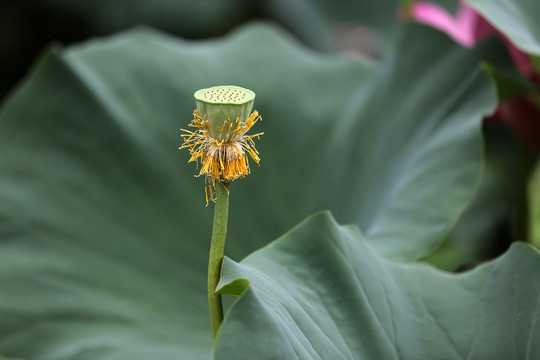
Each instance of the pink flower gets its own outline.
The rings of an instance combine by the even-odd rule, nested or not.
[[[530,57],[519,49],[503,34],[494,27],[475,10],[467,4],[461,2],[458,10],[454,16],[448,13],[445,9],[434,3],[420,1],[413,4],[409,15],[416,21],[433,27],[445,33],[456,42],[464,47],[471,48],[488,35],[494,34],[500,37],[505,43],[515,65],[523,75],[535,83],[540,84],[539,80]],[[501,103],[497,111],[489,120],[501,121],[510,125],[519,136],[531,147],[540,150],[540,111],[526,96]]]
[[[536,74],[531,60],[529,56],[521,51],[511,43],[509,39],[501,33],[472,8],[467,4],[461,2],[459,8],[454,16],[448,13],[445,9],[438,5],[430,2],[419,1],[412,4],[411,13],[412,18],[418,22],[431,26],[445,33],[460,45],[468,48],[472,48],[480,41],[490,34],[495,34],[502,38],[507,46],[515,64],[524,76],[536,80]]]
[[[433,27],[447,34],[455,41],[459,44],[465,47],[470,48],[474,47],[476,43],[488,35],[494,33],[495,29],[471,7],[467,4],[461,3],[459,8],[455,16],[453,16],[440,6],[436,4],[428,2],[415,2],[412,7],[411,12],[412,16],[416,21]]]

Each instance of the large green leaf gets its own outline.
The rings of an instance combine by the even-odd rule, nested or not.
[[[256,105],[265,120],[260,127],[266,134],[259,143],[264,165],[246,180],[233,184],[230,239],[251,239],[230,242],[232,254],[245,255],[278,236],[315,211],[330,209],[340,221],[358,223],[381,251],[398,258],[415,259],[435,246],[451,227],[470,199],[478,181],[482,149],[479,133],[479,121],[482,115],[493,111],[495,104],[494,90],[476,65],[479,57],[495,57],[501,49],[497,44],[487,44],[476,52],[469,53],[444,40],[444,36],[421,27],[410,27],[381,69],[333,57],[320,57],[299,48],[274,32],[259,29],[237,34],[226,46],[211,43],[197,46],[178,46],[172,41],[156,41],[142,34],[132,41],[120,40],[98,47],[86,47],[68,54],[69,62],[107,109],[125,122],[148,123],[139,130],[139,140],[149,141],[147,129],[160,130],[155,139],[144,152],[159,151],[164,171],[172,167],[183,177],[177,191],[190,190],[191,204],[184,204],[187,213],[193,205],[202,213],[202,179],[192,180],[195,168],[181,163],[189,158],[187,154],[169,152],[178,142],[176,129],[187,124],[193,107],[192,89],[219,83],[237,83],[253,89],[258,95]],[[428,52],[422,45],[411,46],[412,39],[434,44]],[[424,203],[413,212],[408,211],[415,202]],[[209,230],[205,229],[196,234],[201,236]],[[402,241],[396,244],[396,233]],[[399,66],[393,62],[399,56]]]
[[[228,255],[237,259],[263,245],[314,211],[331,208],[339,221],[359,223],[369,241],[383,256],[402,261],[415,260],[435,247],[448,232],[470,200],[479,181],[482,152],[479,124],[482,115],[493,111],[497,99],[493,86],[477,65],[481,58],[497,57],[501,45],[489,42],[472,51],[462,50],[436,31],[411,25],[381,67],[330,56],[322,56],[303,49],[278,30],[258,24],[238,32],[224,40],[195,43],[181,41],[144,29],[71,49],[52,51],[42,58],[32,73],[3,107],[0,116],[0,212],[2,221],[0,247],[0,353],[5,356],[38,359],[208,359],[211,345],[205,294],[206,261],[212,209],[204,207],[203,179],[192,179],[196,168],[186,163],[189,154],[175,150],[180,143],[178,129],[189,123],[194,105],[193,90],[211,85],[231,83],[251,88],[257,93],[256,106],[265,119],[258,130],[266,132],[259,144],[263,164],[250,177],[232,184]]]
[[[242,295],[229,312],[217,340],[217,359],[476,359],[536,359],[540,357],[540,344],[537,340],[540,332],[540,254],[526,245],[516,244],[500,259],[462,275],[450,275],[423,264],[408,265],[391,263],[374,250],[355,227],[340,227],[327,212],[310,218],[281,238],[237,264],[228,258],[224,264],[220,293]]]
[[[540,12],[540,2],[533,0],[464,0],[476,9],[513,42],[518,47],[525,52],[540,56],[540,25],[538,21],[538,15]]]
[[[449,271],[469,269],[506,251],[511,242],[510,231],[507,222],[511,215],[511,210],[515,195],[516,181],[515,176],[516,170],[515,157],[516,153],[515,140],[503,125],[496,126],[492,124],[484,128],[486,155],[482,182],[473,200],[447,238],[441,246],[422,260]]]

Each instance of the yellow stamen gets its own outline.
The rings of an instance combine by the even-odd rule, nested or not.
[[[186,133],[182,135],[184,142],[179,149],[188,148],[191,156],[188,162],[196,161],[201,163],[201,168],[198,176],[205,175],[208,185],[205,185],[205,193],[207,204],[209,200],[214,201],[213,188],[216,181],[226,183],[247,176],[250,172],[249,163],[247,153],[259,166],[260,160],[253,138],[264,134],[245,135],[250,128],[262,118],[255,110],[244,124],[237,119],[234,123],[230,121],[224,121],[220,134],[226,131],[226,136],[219,141],[211,137],[211,128],[209,122],[201,118],[197,110],[194,110],[194,120],[188,125],[197,129],[193,131],[180,129]]]

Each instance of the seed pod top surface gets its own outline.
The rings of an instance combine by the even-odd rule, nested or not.
[[[251,90],[236,86],[217,86],[209,88],[201,89],[195,92],[194,96],[196,100],[197,109],[202,119],[210,125],[209,134],[217,140],[227,142],[236,140],[237,136],[235,130],[239,127],[240,123],[246,124],[252,110],[255,96],[255,93]]]

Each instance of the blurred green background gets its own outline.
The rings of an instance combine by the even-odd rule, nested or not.
[[[377,61],[382,55],[402,22],[399,16],[399,0],[364,1],[330,0],[264,0],[260,1],[238,0],[82,0],[78,1],[64,0],[5,0],[0,3],[0,47],[3,55],[0,59],[0,100],[4,98],[25,75],[40,54],[52,44],[58,43],[64,46],[85,41],[91,38],[105,36],[138,26],[149,26],[185,39],[197,40],[222,36],[245,23],[262,21],[276,24],[285,29],[305,45],[321,52],[342,52],[344,56]],[[515,173],[515,140],[504,126],[487,124],[487,162],[484,183],[475,201],[449,236],[451,240],[425,260],[445,269],[464,269],[503,252],[511,242],[511,226],[514,179],[511,174]],[[450,11],[455,11],[459,2],[455,0],[435,0],[438,4]]]
[[[280,0],[251,1],[247,0],[154,0],[3,0],[0,4],[0,48],[3,55],[0,59],[0,98],[4,97],[14,84],[20,81],[38,55],[53,42],[65,45],[81,42],[93,37],[106,36],[138,25],[147,25],[186,39],[200,39],[223,35],[242,24],[253,21],[267,21],[279,24],[309,46],[324,51],[352,48],[363,49],[368,56],[380,54],[379,41],[390,36],[396,24],[397,0],[368,1]],[[451,5],[457,3],[453,0],[444,2]]]

